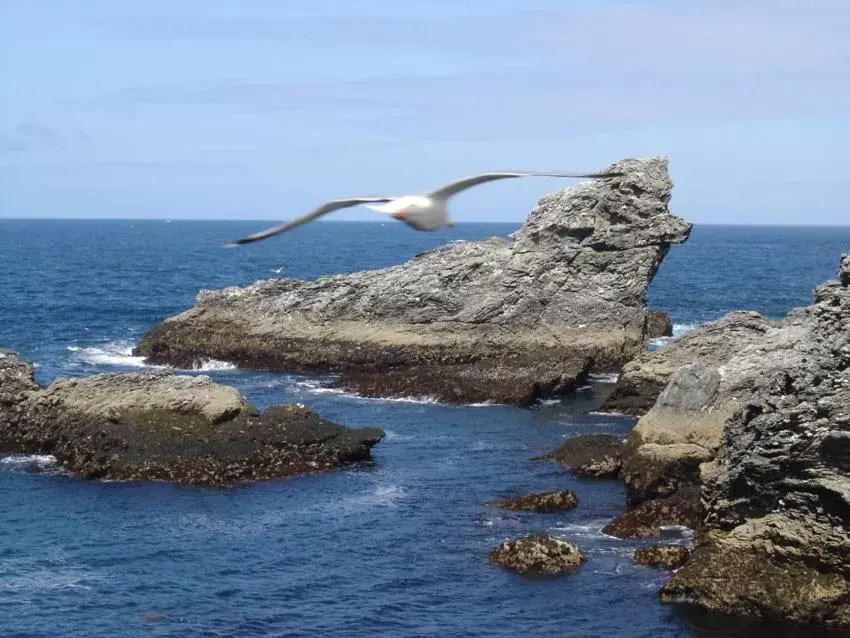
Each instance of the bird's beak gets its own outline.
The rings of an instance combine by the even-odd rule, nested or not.
[[[403,221],[409,217],[409,213],[407,211],[401,210],[403,211],[398,211],[391,214],[391,217],[397,220],[402,221]]]

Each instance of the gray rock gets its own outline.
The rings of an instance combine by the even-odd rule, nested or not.
[[[667,211],[672,187],[665,158],[622,160],[609,168],[626,176],[584,182],[542,198],[522,228],[507,239],[451,243],[393,267],[307,281],[284,279],[261,281],[247,287],[201,292],[193,308],[154,327],[135,350],[152,362],[189,366],[210,356],[246,367],[341,374],[342,385],[367,394],[398,395],[431,395],[451,403],[486,400],[526,404],[542,396],[568,393],[591,370],[616,370],[647,345],[646,290],[671,244],[686,241],[692,225]]]
[[[220,486],[334,469],[344,464],[369,459],[371,447],[383,438],[383,432],[375,429],[350,430],[324,420],[308,409],[293,405],[271,408],[260,414],[234,388],[218,385],[206,376],[175,375],[167,372],[98,375],[80,379],[60,379],[43,389],[32,378],[32,365],[6,350],[0,355],[0,452],[52,454],[67,469],[81,477],[127,480],[155,480]]]
[[[713,611],[844,627],[850,627],[850,407],[850,285],[846,278],[848,255],[844,255],[839,270],[840,279],[817,286],[814,305],[795,310],[756,341],[716,367],[721,381],[710,397],[703,395],[703,413],[734,402],[737,408],[724,413],[720,443],[711,462],[701,466],[700,481],[706,512],[692,557],[661,591],[663,601],[694,603]]]
[[[607,397],[600,410],[641,416],[650,410],[674,373],[683,367],[699,362],[706,365],[726,360],[744,347],[758,340],[773,324],[758,313],[749,311],[737,311],[728,314],[719,320],[699,327],[658,350],[642,352],[624,366],[620,374],[614,391]]]

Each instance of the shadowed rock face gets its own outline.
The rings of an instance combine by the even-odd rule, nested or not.
[[[846,254],[841,260],[837,279],[817,286],[812,306],[793,310],[781,322],[771,322],[762,335],[723,358],[695,362],[676,369],[654,407],[636,426],[624,459],[624,475],[637,510],[683,484],[699,485],[703,510],[693,555],[661,591],[662,601],[694,603],[713,611],[850,627],[850,367],[850,260]],[[664,418],[644,420],[657,411]]]
[[[656,331],[645,310],[645,293],[671,243],[686,241],[692,224],[670,214],[667,207],[672,189],[665,158],[623,160],[609,168],[626,176],[587,181],[542,198],[521,229],[507,239],[455,243],[421,254],[400,266],[308,281],[285,279],[261,281],[247,287],[200,292],[195,307],[156,326],[143,339],[136,351],[152,362],[188,366],[208,358],[229,360],[243,367],[341,374],[340,384],[366,394],[392,396],[431,395],[448,402],[489,401],[524,404],[542,396],[567,393],[591,370],[616,370],[644,347],[649,329]]]
[[[561,445],[545,455],[531,459],[557,462],[570,469],[575,475],[599,478],[616,478],[620,472],[622,455],[625,445],[618,437],[611,435],[580,435],[569,438]]]
[[[310,410],[293,405],[271,408],[260,414],[233,388],[215,384],[207,376],[179,376],[164,372],[105,375],[57,381],[43,389],[32,378],[32,365],[5,350],[0,358],[0,452],[52,454],[67,469],[81,477],[127,480],[155,480],[221,486],[333,469],[347,463],[369,459],[371,447],[383,438],[383,432],[376,429],[350,430],[324,420]]]

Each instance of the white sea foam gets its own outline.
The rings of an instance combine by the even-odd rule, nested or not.
[[[40,473],[57,469],[57,459],[51,455],[21,455],[15,454],[0,458],[0,471],[6,471],[26,473]]]
[[[200,364],[193,367],[194,370],[203,371],[223,371],[236,369],[236,365],[230,362],[213,359],[210,359]]]
[[[588,379],[595,382],[602,383],[608,383],[612,384],[617,383],[620,374],[611,372],[612,373],[592,373],[588,375]]]
[[[673,337],[678,337],[697,328],[699,324],[697,323],[688,323],[684,324],[674,324],[672,329]]]
[[[68,346],[67,350],[72,353],[72,359],[93,365],[131,367],[148,367],[142,356],[133,356],[132,351],[134,346],[133,342],[122,340],[116,340],[97,346],[84,347],[76,346]]]

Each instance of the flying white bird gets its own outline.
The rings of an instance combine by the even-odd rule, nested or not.
[[[289,230],[334,211],[359,205],[365,205],[369,208],[403,222],[416,230],[427,231],[435,231],[441,228],[454,226],[448,215],[447,205],[450,197],[477,185],[496,180],[530,176],[580,178],[604,178],[622,176],[623,173],[612,172],[608,173],[532,172],[492,172],[468,177],[454,182],[424,195],[392,196],[369,196],[355,197],[330,201],[302,216],[240,239],[225,246],[230,247],[255,242]]]

